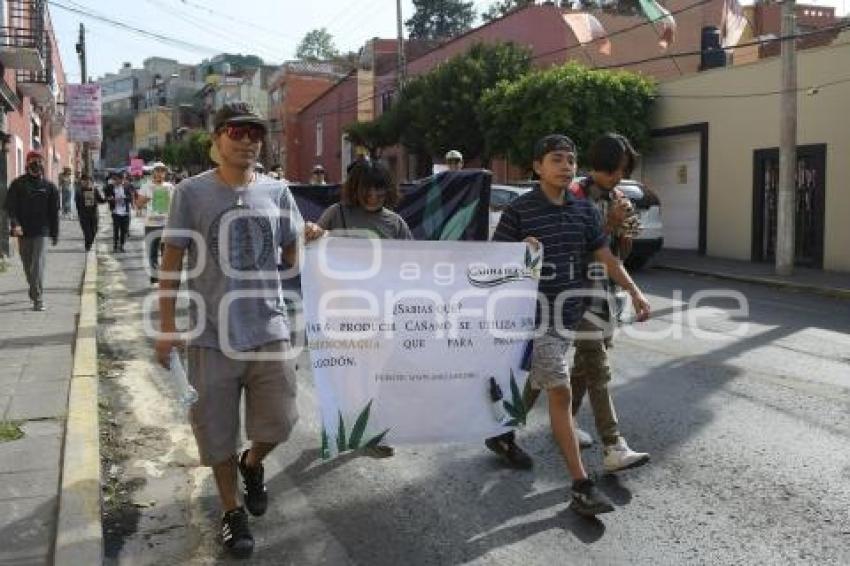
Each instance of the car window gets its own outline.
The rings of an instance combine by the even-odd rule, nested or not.
[[[505,190],[503,189],[491,188],[490,203],[490,207],[496,210],[503,210],[507,205],[510,202],[518,195],[512,191]]]

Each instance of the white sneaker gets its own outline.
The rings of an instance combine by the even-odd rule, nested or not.
[[[604,446],[603,454],[604,452],[603,466],[606,472],[614,472],[636,467],[646,464],[650,459],[650,455],[647,453],[636,452],[629,448],[625,440],[621,437],[616,444]]]
[[[574,428],[575,432],[579,445],[580,449],[585,449],[591,447],[593,444],[593,440],[590,434],[578,427],[578,425],[574,420]]]

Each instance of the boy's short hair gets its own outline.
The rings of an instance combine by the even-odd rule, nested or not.
[[[624,173],[628,177],[634,169],[638,154],[625,136],[615,133],[607,133],[593,142],[588,151],[588,161],[591,169],[608,173],[612,173],[619,169],[624,157],[626,157],[626,161]]]
[[[538,140],[535,144],[533,151],[533,157],[534,161],[542,161],[546,154],[556,151],[568,151],[573,153],[577,153],[577,146],[568,136],[560,134],[550,134]]]

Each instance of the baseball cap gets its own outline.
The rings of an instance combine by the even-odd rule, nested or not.
[[[158,169],[168,169],[168,168],[163,162],[159,161],[153,163],[151,167],[155,170]]]
[[[577,153],[577,146],[570,138],[565,135],[559,134],[550,134],[538,140],[535,144],[533,151],[533,159],[540,162],[548,153],[556,151],[565,151]]]
[[[258,115],[250,104],[243,102],[230,102],[223,105],[216,113],[214,117],[214,129],[217,130],[226,125],[233,124],[255,124],[266,128],[266,121]]]
[[[318,164],[312,169],[313,174],[314,173],[324,173],[325,171],[324,167],[322,165]]]
[[[463,161],[463,157],[461,153],[457,150],[451,150],[446,153],[445,158],[446,161],[455,160]]]

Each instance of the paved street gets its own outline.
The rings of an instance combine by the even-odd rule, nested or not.
[[[682,334],[655,341],[620,335],[613,356],[615,370],[614,393],[623,430],[633,447],[652,452],[653,463],[643,468],[600,479],[618,509],[598,522],[579,518],[567,508],[565,471],[550,436],[544,403],[539,404],[519,439],[537,460],[533,472],[507,471],[480,445],[398,447],[394,458],[381,460],[349,455],[323,463],[318,456],[319,428],[311,375],[299,370],[301,420],[293,437],[267,464],[268,485],[273,497],[267,516],[252,520],[257,546],[253,563],[264,564],[599,564],[848,564],[850,552],[850,302],[653,270],[639,274],[658,316],[642,330]],[[110,375],[113,407],[126,460],[118,463],[117,484],[129,488],[131,501],[107,527],[118,533],[107,537],[107,552],[111,563],[148,564],[173,562],[218,563],[225,561],[215,540],[218,514],[209,472],[190,468],[196,451],[172,395],[167,374],[150,364],[150,344],[138,335],[140,306],[149,286],[141,262],[141,240],[135,239],[120,259],[101,253],[101,270],[107,303],[101,305],[102,331],[120,353],[124,370]],[[737,290],[749,301],[749,317],[730,316],[733,301],[707,299],[679,315],[674,307],[690,301],[695,292],[716,287]],[[599,446],[584,452],[590,470],[602,470]],[[695,336],[687,321],[691,312],[705,335]],[[593,430],[587,406],[579,419],[584,428]],[[750,323],[743,337],[732,336],[738,322]]]
[[[48,251],[44,298],[48,311],[33,312],[20,259],[16,257],[9,261],[9,270],[0,275],[0,410],[0,421],[19,422],[25,436],[17,440],[0,443],[0,541],[0,564],[43,564],[51,556],[56,519],[62,445],[72,362],[72,347],[80,305],[79,292],[85,265],[82,236],[77,222],[62,221],[60,244]]]

